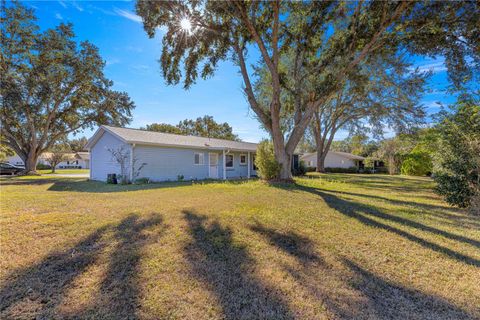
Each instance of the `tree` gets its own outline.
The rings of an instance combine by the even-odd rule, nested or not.
[[[50,148],[48,152],[44,153],[44,160],[50,165],[52,174],[53,173],[55,173],[56,167],[58,164],[64,161],[73,160],[73,158],[71,154],[71,150],[68,144],[64,143],[57,143],[51,148]]]
[[[472,206],[472,210],[480,214],[480,105],[478,101],[460,101],[453,108],[454,114],[443,113],[443,119],[437,127],[440,139],[439,147],[434,158],[434,178],[437,183],[436,192],[443,196],[448,203],[461,207],[467,207]]]
[[[13,150],[4,144],[2,143],[0,143],[0,161],[4,161],[8,158],[7,157],[13,156],[15,154]]]
[[[412,152],[405,156],[401,166],[401,173],[405,175],[424,176],[430,174],[432,171],[432,159],[427,152],[416,151],[412,151]]]
[[[402,163],[407,154],[409,154],[413,148],[412,142],[405,138],[405,135],[399,135],[393,138],[385,139],[380,142],[379,148],[376,153],[376,156],[382,160],[386,161],[388,169],[390,175],[399,174]]]
[[[129,150],[123,146],[118,148],[108,148],[107,151],[110,152],[112,160],[117,163],[120,167],[120,172],[117,178],[119,178],[121,184],[134,183],[139,176],[142,170],[148,163],[142,163],[137,166],[138,160],[139,159],[134,156],[130,165],[130,160],[131,154]]]
[[[399,44],[407,47],[411,52],[435,54],[441,50],[431,44],[436,36],[445,38],[445,46],[440,53],[447,55],[454,51],[456,56],[447,56],[447,60],[465,62],[464,56],[478,51],[477,37],[475,25],[478,20],[478,11],[475,3],[402,2],[378,1],[341,2],[235,1],[230,2],[208,1],[164,2],[151,1],[137,1],[136,11],[142,18],[145,30],[151,38],[160,27],[166,27],[167,31],[162,41],[161,69],[167,84],[177,84],[183,78],[184,87],[189,88],[198,77],[207,78],[213,74],[220,61],[229,59],[238,65],[244,84],[244,90],[250,106],[263,126],[271,135],[277,160],[281,165],[281,177],[288,180],[291,176],[290,167],[291,156],[316,110],[344,87],[344,79],[370,55],[382,51],[395,51]],[[247,65],[248,49],[260,52],[259,62],[253,68],[256,73],[261,66],[266,66],[270,84],[270,95],[262,97],[256,94],[253,89],[254,75]],[[281,124],[281,118],[287,107],[280,101],[287,85],[296,98],[290,106],[293,124],[286,133]],[[293,68],[286,71],[281,69],[280,61],[286,52],[293,52]],[[305,81],[310,75],[318,78],[315,88],[308,87]],[[457,63],[453,64],[446,63],[449,69],[465,69],[466,64]],[[440,12],[454,15],[448,22],[436,17]],[[181,25],[181,21],[186,19],[190,23]],[[461,11],[463,16],[455,17]],[[436,32],[441,26],[443,32]]]
[[[255,162],[259,176],[260,177],[265,180],[273,180],[278,178],[280,173],[281,166],[276,160],[275,156],[272,142],[267,140],[263,140],[258,144],[256,153]]]
[[[155,123],[148,125],[143,129],[151,131],[188,135],[222,139],[237,141],[241,140],[234,134],[231,126],[227,123],[219,123],[214,120],[212,116],[205,115],[194,120],[185,119],[175,126],[170,124],[162,123]]]
[[[134,106],[127,94],[111,90],[112,82],[103,75],[104,63],[96,47],[87,41],[77,44],[74,39],[75,35],[71,24],[61,24],[55,28],[41,32],[35,23],[36,19],[32,10],[17,2],[8,3],[2,2],[2,17],[1,57],[0,62],[2,78],[0,89],[1,105],[1,126],[0,133],[4,139],[4,143],[15,151],[25,163],[25,173],[34,172],[39,155],[50,148],[59,140],[71,133],[76,133],[84,129],[103,124],[124,125],[130,121],[131,111]]]
[[[170,124],[164,123],[154,123],[150,124],[145,126],[147,127],[144,128],[140,128],[143,130],[160,132],[167,133],[178,134],[182,134],[181,130],[176,126]]]
[[[70,148],[73,152],[78,152],[85,151],[85,146],[88,142],[88,140],[85,136],[79,138],[75,138],[71,140],[67,140],[67,142]]]

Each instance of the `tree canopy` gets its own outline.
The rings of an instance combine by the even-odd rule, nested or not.
[[[1,102],[1,132],[2,142],[11,148],[24,160],[27,172],[35,170],[38,157],[42,152],[50,148],[59,140],[71,133],[75,133],[87,128],[103,124],[123,125],[129,122],[134,105],[126,93],[112,90],[112,81],[106,78],[103,72],[105,64],[99,53],[98,48],[86,40],[77,45],[72,24],[61,24],[54,28],[43,31],[39,30],[33,10],[25,7],[19,1],[7,4],[3,3],[1,21],[2,27],[0,64],[2,79],[0,90]]]
[[[181,121],[176,125],[174,125],[163,123],[153,123],[141,129],[152,131],[177,134],[190,135],[204,137],[223,139],[229,140],[240,141],[237,135],[233,133],[232,127],[227,123],[219,123],[214,120],[212,116],[205,115],[194,120],[188,119]]]
[[[137,12],[142,18],[145,30],[152,38],[159,27],[166,27],[167,31],[162,40],[161,69],[167,84],[176,84],[182,81],[185,88],[189,88],[199,77],[207,78],[213,75],[220,61],[229,59],[237,65],[243,79],[244,91],[250,106],[264,127],[272,137],[276,158],[282,167],[280,177],[287,180],[291,177],[290,168],[291,157],[315,111],[344,87],[344,81],[371,56],[386,52],[396,52],[401,49],[413,53],[445,56],[451,76],[458,86],[474,74],[467,58],[478,54],[478,30],[475,26],[479,19],[478,6],[475,2],[457,2],[331,1],[290,2],[274,1],[234,1],[230,2],[208,1],[188,1],[162,2],[152,1],[137,1]],[[282,126],[281,119],[286,107],[282,102],[282,96],[288,88],[294,92],[307,91],[303,94],[293,94],[296,98],[291,105],[293,124],[286,136]],[[271,94],[267,97],[256,95],[254,88],[258,69],[264,65],[269,78]],[[283,71],[280,62],[285,54],[293,55],[293,67]],[[260,58],[250,69],[248,61],[248,52],[253,49],[259,52]],[[309,76],[315,76],[317,80],[314,87],[307,85]],[[185,19],[189,21],[190,28],[184,30],[179,22]],[[480,60],[474,60],[477,68]]]

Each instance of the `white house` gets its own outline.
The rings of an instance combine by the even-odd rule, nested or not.
[[[74,169],[72,168],[79,169],[89,169],[89,152],[78,152],[76,153],[67,153],[68,159],[59,163],[56,167],[58,169]],[[24,166],[23,160],[16,154],[12,156],[6,158],[6,162],[17,166]],[[48,165],[50,164],[45,159],[51,154],[47,152],[40,155],[37,164]]]
[[[121,168],[119,163],[112,158],[112,151],[120,151],[128,157],[124,172],[131,180],[141,165],[144,164],[137,177],[146,177],[153,181],[177,180],[180,176],[186,179],[205,179],[210,178],[215,179],[244,178],[256,175],[256,169],[254,165],[254,157],[257,146],[255,143],[242,142],[201,137],[180,135],[108,126],[101,126],[89,140],[86,146],[90,153],[90,180],[106,181],[109,173],[121,174]]]
[[[362,166],[365,159],[364,157],[343,152],[329,151],[326,156],[325,161],[325,168],[345,168],[356,167],[358,168]],[[307,153],[301,156],[300,160],[304,162],[307,167],[317,167],[317,152],[313,153]]]

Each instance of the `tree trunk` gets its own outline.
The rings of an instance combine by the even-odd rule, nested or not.
[[[52,165],[51,166],[51,172],[54,173],[55,173],[56,167],[56,165],[54,164]]]
[[[27,157],[24,162],[25,163],[25,167],[24,174],[28,175],[31,174],[37,174],[36,170],[37,162],[39,155],[36,151],[32,148],[28,153]]]
[[[328,151],[326,152],[325,153],[322,149],[320,152],[318,148],[317,151],[317,161],[316,172],[325,173],[325,159]]]

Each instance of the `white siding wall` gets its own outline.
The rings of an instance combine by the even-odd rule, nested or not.
[[[119,164],[112,159],[112,154],[106,149],[118,149],[123,146],[126,150],[130,150],[130,146],[114,136],[108,132],[104,132],[102,135],[91,149],[90,152],[90,161],[91,179],[93,180],[106,181],[107,177],[107,174],[112,173],[120,174],[120,168]]]
[[[355,167],[356,165],[355,161],[337,154],[329,152],[326,157],[325,160],[325,167],[336,168],[346,168]],[[317,158],[316,154],[313,154],[302,158],[302,161],[304,161],[305,165],[309,167],[316,167],[317,165]]]

